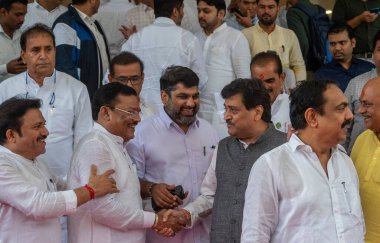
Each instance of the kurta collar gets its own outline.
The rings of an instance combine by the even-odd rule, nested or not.
[[[122,137],[115,135],[111,133],[103,127],[103,126],[96,122],[94,122],[94,124],[93,129],[100,132],[104,134],[117,144],[121,146],[122,148],[124,145],[124,139]]]

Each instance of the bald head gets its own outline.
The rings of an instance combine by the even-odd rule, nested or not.
[[[371,130],[377,133],[380,133],[380,78],[376,76],[376,78],[369,80],[365,85],[362,90],[360,98],[360,102],[361,104],[358,111],[363,116],[366,127]]]

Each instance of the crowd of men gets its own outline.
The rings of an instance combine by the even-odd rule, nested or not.
[[[310,23],[323,9],[307,0],[288,0],[282,8],[277,0],[72,0],[70,5],[64,7],[59,0],[0,0],[0,188],[0,243],[48,242],[59,243],[105,243],[128,242],[139,243],[278,242],[377,243],[380,239],[380,92],[380,0],[336,0],[326,40],[331,60],[315,68],[314,53],[316,42],[312,37]]]

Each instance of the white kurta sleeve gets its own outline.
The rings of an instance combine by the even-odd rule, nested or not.
[[[78,95],[76,105],[75,103],[74,125],[73,130],[74,128],[73,134],[74,132],[74,146],[76,146],[81,138],[86,134],[90,132],[93,124],[91,106],[88,92],[85,86],[80,91]]]
[[[0,155],[0,203],[7,204],[17,209],[27,216],[37,220],[44,220],[58,217],[66,214],[76,212],[77,200],[75,193],[72,191],[56,192],[47,190],[46,182],[42,177],[40,180],[39,176],[43,177],[45,176],[50,177],[50,175],[43,175],[46,171],[43,170],[36,165],[35,164],[36,171],[39,171],[40,175],[32,175],[27,169],[20,167],[13,163],[5,155]],[[32,181],[29,177],[35,176],[36,180]]]
[[[251,76],[250,69],[250,65],[251,57],[250,52],[249,45],[247,40],[243,34],[240,34],[239,37],[236,42],[232,49],[232,63],[234,72],[237,78],[250,78]]]
[[[253,242],[268,243],[271,241],[271,237],[278,223],[278,195],[274,176],[265,158],[261,157],[256,161],[251,170],[245,195],[245,202],[243,214],[242,232],[241,241],[243,243]]]
[[[154,224],[155,214],[151,212],[146,212],[141,209],[137,209],[136,205],[131,205],[130,201],[124,201],[120,200],[120,194],[126,193],[120,188],[120,193],[109,194],[103,197],[95,199],[89,202],[88,212],[91,213],[93,220],[114,229],[125,231],[132,229],[136,229],[149,228]],[[94,139],[89,141],[81,147],[77,157],[71,162],[75,167],[74,172],[79,178],[81,184],[86,184],[89,178],[91,164],[98,166],[98,174],[104,173],[106,170],[115,169],[115,173],[112,175],[118,183],[118,177],[123,175],[117,173],[124,173],[111,166],[113,165],[112,161],[113,157],[106,145]]]

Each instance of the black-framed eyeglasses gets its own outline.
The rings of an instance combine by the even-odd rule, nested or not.
[[[127,84],[129,81],[132,85],[133,86],[141,84],[142,76],[134,75],[136,76],[122,76],[115,78],[116,81]]]

